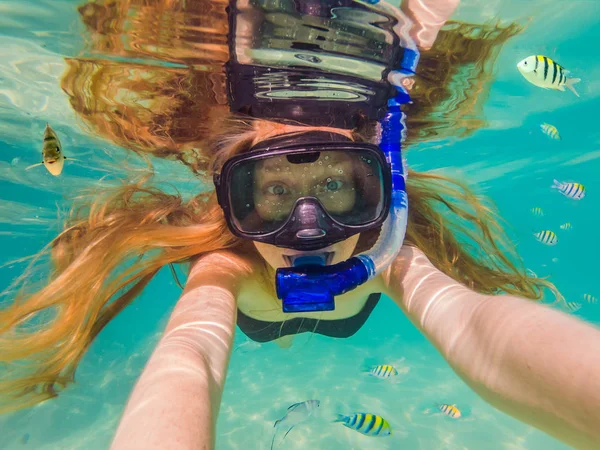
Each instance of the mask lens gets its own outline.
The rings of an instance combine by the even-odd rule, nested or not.
[[[230,202],[233,221],[241,232],[266,234],[279,229],[287,221],[295,207],[297,201],[302,198],[313,198],[319,201],[325,211],[335,220],[343,225],[358,226],[374,221],[383,213],[384,195],[383,169],[380,160],[373,151],[357,149],[339,151],[316,151],[304,150],[291,153],[267,156],[259,159],[238,161],[232,169],[229,182]]]

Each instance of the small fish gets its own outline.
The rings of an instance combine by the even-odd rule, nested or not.
[[[522,60],[516,65],[519,71],[527,81],[541,88],[565,91],[565,87],[569,88],[578,98],[579,96],[573,85],[581,81],[581,78],[570,78],[566,75],[570,72],[548,57],[540,55],[533,55]]]
[[[455,404],[450,405],[448,404],[442,404],[438,406],[438,408],[441,412],[449,417],[456,419],[460,418],[462,415],[460,411],[456,406]]]
[[[368,372],[373,376],[383,379],[398,375],[398,371],[394,366],[390,365],[378,365],[371,368]]]
[[[540,217],[544,216],[544,212],[543,212],[542,208],[538,207],[535,207],[531,209],[531,213],[536,216]]]
[[[572,228],[572,226],[570,222],[568,222],[561,225],[560,224],[560,229],[565,230],[571,230]]]
[[[392,430],[388,422],[380,416],[369,413],[355,413],[347,416],[340,413],[334,422],[340,422],[347,427],[368,436],[378,437],[387,436],[392,434]]]
[[[558,191],[567,197],[575,200],[579,200],[585,197],[586,190],[585,186],[579,183],[574,183],[570,182],[564,183],[560,182],[557,180],[553,180],[554,184],[550,187],[560,190]]]
[[[53,175],[56,176],[60,175],[64,166],[64,162],[67,158],[62,151],[62,146],[58,137],[54,130],[47,123],[43,137],[42,158],[42,162],[27,167],[26,170],[42,165]]]
[[[534,233],[534,235],[538,241],[546,245],[553,246],[551,245],[556,245],[558,241],[558,239],[556,235],[553,231],[548,230],[544,230],[537,233]]]
[[[587,293],[583,295],[584,300],[589,303],[595,304],[598,301],[597,298],[590,294],[587,294]]]
[[[561,138],[557,128],[554,126],[547,123],[542,123],[540,127],[543,133],[547,135],[551,138],[555,140],[561,140]]]
[[[282,442],[292,429],[296,425],[307,420],[320,405],[320,401],[314,399],[294,404],[288,407],[287,414],[282,419],[278,420],[274,423],[275,433],[274,433],[271,445],[271,450],[272,450],[276,434],[279,427],[284,426],[289,427],[282,439]]]
[[[570,312],[576,312],[582,308],[582,307],[581,303],[577,302],[566,302],[566,305]]]

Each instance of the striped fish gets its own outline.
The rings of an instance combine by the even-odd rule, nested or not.
[[[531,209],[531,213],[536,216],[540,217],[544,216],[544,212],[543,212],[542,208],[538,207],[535,207]]]
[[[67,158],[62,151],[62,145],[56,133],[47,122],[43,135],[42,158],[42,162],[28,166],[26,170],[42,165],[54,176],[60,175],[63,169],[64,163]]]
[[[516,65],[519,71],[527,81],[541,88],[565,91],[565,87],[571,90],[578,97],[580,96],[572,86],[582,80],[578,78],[570,78],[566,75],[570,72],[548,57],[541,55],[533,55],[522,60]]]
[[[378,378],[389,378],[398,375],[398,372],[394,366],[388,365],[379,365],[372,367],[369,371],[370,374]]]
[[[572,312],[576,312],[582,308],[582,307],[581,303],[577,302],[566,302],[566,305],[569,311]]]
[[[595,304],[598,301],[597,298],[590,294],[587,294],[587,293],[583,295],[583,297],[586,302]]]
[[[558,131],[556,127],[552,125],[547,123],[542,123],[540,127],[543,133],[547,135],[551,138],[555,140],[561,140],[561,138]]]
[[[568,222],[561,225],[560,224],[560,229],[565,230],[571,230],[572,228],[572,226],[570,222]]]
[[[380,416],[368,413],[355,413],[347,416],[339,414],[337,418],[334,422],[340,422],[347,427],[368,436],[378,437],[392,435],[392,430],[388,422]]]
[[[569,198],[576,200],[580,200],[585,196],[586,190],[585,186],[579,183],[570,183],[572,182],[564,183],[557,181],[559,180],[554,180],[554,184],[550,187],[557,189],[564,195]]]
[[[544,230],[537,233],[534,233],[534,235],[538,241],[546,245],[553,246],[551,245],[556,245],[558,241],[557,235],[552,231],[548,230]]]
[[[460,418],[462,415],[460,411],[456,406],[455,404],[451,405],[447,404],[442,404],[438,406],[438,408],[441,412],[449,417],[456,419]]]

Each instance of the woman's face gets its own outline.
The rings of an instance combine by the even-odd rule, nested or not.
[[[322,154],[317,153],[301,162],[282,156],[262,161],[255,167],[253,195],[256,211],[263,221],[278,221],[287,219],[298,198],[309,196],[317,198],[329,214],[336,215],[351,211],[355,204],[357,196],[353,173],[353,161],[350,156],[341,152],[327,152]],[[327,264],[335,264],[351,257],[358,241],[359,234],[317,251],[309,252],[277,247],[273,245],[255,242],[256,248],[266,261],[274,268],[290,266],[292,257],[300,254],[304,255],[328,253]]]
[[[289,215],[298,199],[304,197],[316,197],[331,216],[341,215],[352,210],[356,200],[356,193],[353,172],[353,162],[350,156],[341,152],[329,152],[321,153],[315,152],[314,156],[303,159],[302,162],[283,156],[267,159],[257,164],[254,175],[253,195],[256,211],[263,221],[277,221],[286,219]]]

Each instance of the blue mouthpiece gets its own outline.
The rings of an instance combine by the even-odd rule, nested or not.
[[[308,256],[300,256],[295,258],[293,262],[293,267],[297,267],[305,265],[315,265],[324,266],[326,261],[325,256],[319,255],[312,255]]]
[[[330,311],[335,309],[334,298],[357,287],[367,281],[369,273],[363,261],[356,256],[346,261],[330,266],[324,266],[320,264],[310,264],[296,267],[296,261],[294,262],[295,267],[276,269],[276,289],[278,298],[282,299],[283,312],[303,312]]]

